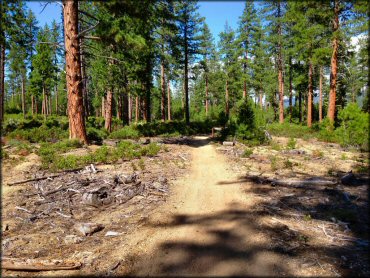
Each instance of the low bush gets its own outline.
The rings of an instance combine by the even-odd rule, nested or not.
[[[126,126],[116,131],[113,131],[109,136],[109,138],[114,139],[138,139],[140,136],[140,134],[138,130],[133,126]]]
[[[32,143],[45,142],[55,142],[59,140],[68,138],[68,131],[61,129],[63,128],[57,127],[52,127],[50,128],[44,125],[41,126],[37,128],[25,129],[17,129],[11,132],[7,135],[9,138],[13,138],[22,140],[26,140]]]
[[[90,142],[94,142],[97,144],[102,144],[103,140],[104,139],[108,137],[108,132],[104,129],[99,129],[92,127],[87,127],[86,131],[87,133],[87,137],[89,141]]]

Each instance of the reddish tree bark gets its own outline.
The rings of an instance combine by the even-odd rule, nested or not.
[[[135,101],[135,122],[137,123],[139,119],[139,100],[138,96],[136,96]]]
[[[323,68],[324,67],[320,66],[320,70],[319,83],[319,122],[322,122],[322,84],[323,72]]]
[[[81,72],[80,49],[78,34],[78,1],[76,0],[71,1],[67,0],[63,0],[63,5],[64,26],[66,59],[66,75],[68,98],[69,135],[69,139],[77,139],[85,143],[88,143],[86,132],[85,123],[83,101]]]
[[[312,106],[313,88],[312,80],[313,78],[313,68],[311,60],[309,63],[309,74],[308,91],[307,110],[307,126],[310,127],[312,126]]]
[[[166,117],[165,114],[165,99],[166,95],[165,90],[165,71],[163,61],[161,64],[161,117],[162,121],[165,121]]]
[[[168,117],[168,121],[171,121],[171,95],[170,82],[168,77],[167,82],[167,101]]]
[[[5,88],[4,84],[5,78],[5,41],[1,43],[0,58],[0,123],[2,128],[2,124],[4,115],[4,104],[5,92]],[[4,33],[2,33],[2,37],[4,37]]]
[[[105,109],[105,129],[109,132],[111,132],[112,128],[112,109],[113,95],[112,88],[110,88],[109,90],[108,88],[107,95]]]
[[[278,29],[278,34],[279,38],[278,45],[278,72],[279,92],[279,122],[282,123],[284,122],[284,81],[283,70],[282,51],[281,40],[282,34],[282,30],[281,25],[279,22]],[[278,3],[278,17],[281,17],[281,4],[279,0]]]
[[[22,73],[22,85],[21,83],[22,87],[22,108],[23,116],[25,119],[26,111],[26,102],[25,97],[26,99],[25,84],[25,77]]]
[[[337,72],[337,68],[338,52],[339,42],[338,35],[334,33],[334,37],[332,45],[333,45],[333,50],[331,60],[330,86],[329,99],[328,117],[332,123],[335,119],[336,95],[336,90]],[[333,29],[333,33],[337,32],[339,28],[339,0],[335,0],[334,3],[334,12]]]

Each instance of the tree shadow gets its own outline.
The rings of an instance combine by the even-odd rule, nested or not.
[[[212,141],[213,141],[212,138],[206,137],[202,138],[196,137],[180,137],[178,138],[163,138],[161,141],[161,143],[165,144],[169,144],[184,145],[191,147],[196,148],[202,147],[208,144]]]
[[[356,192],[352,193],[347,187],[334,185],[309,185],[299,186],[279,185],[271,186],[271,182],[262,183],[251,176],[243,176],[239,180],[219,182],[224,185],[235,183],[244,184],[244,192],[246,196],[255,194],[261,197],[253,208],[246,209],[235,202],[226,210],[211,213],[189,214],[175,214],[165,221],[148,221],[146,225],[159,231],[173,229],[172,233],[195,233],[191,240],[163,239],[154,253],[138,257],[129,275],[198,275],[255,276],[294,276],[297,269],[303,268],[307,275],[317,273],[315,269],[322,267],[324,275],[353,275],[368,276],[370,272],[368,252],[368,209],[367,186],[363,185],[356,186]],[[348,235],[347,240],[339,240],[339,235]],[[308,181],[326,177],[307,177]],[[326,230],[321,232],[320,224],[326,226]],[[299,227],[289,225],[294,221]],[[328,237],[333,237],[327,244]],[[313,227],[316,233],[310,232]]]

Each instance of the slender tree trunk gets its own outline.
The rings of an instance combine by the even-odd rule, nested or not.
[[[225,111],[227,116],[229,116],[229,99],[228,84],[228,78],[226,81],[225,99]]]
[[[320,66],[320,70],[319,83],[319,122],[322,122],[323,117],[322,116],[322,99],[323,91],[322,93],[323,87],[323,83],[322,85],[323,79],[323,68],[324,67]]]
[[[33,116],[35,112],[34,101],[34,95],[31,95],[31,104],[32,116]]]
[[[205,106],[206,116],[208,116],[208,96],[209,98],[208,91],[208,75],[206,72],[205,77]]]
[[[122,120],[123,120],[123,94],[121,90],[120,90],[118,94],[117,109],[117,119]]]
[[[135,123],[137,123],[139,119],[139,98],[140,97],[136,96],[135,101]]]
[[[5,89],[5,44],[5,38],[3,30],[1,30],[2,34],[3,39],[4,37],[4,42],[1,43],[0,50],[0,125],[2,129],[3,118],[4,116],[4,109]]]
[[[263,94],[262,90],[260,90],[259,95],[259,101],[261,111],[263,108],[263,100],[262,102],[263,98]]]
[[[35,110],[37,116],[38,113],[38,100],[35,96]]]
[[[82,87],[83,105],[84,109],[84,113],[85,121],[87,120],[89,114],[88,103],[87,84],[86,72],[85,67],[85,57],[84,52],[82,47],[80,50],[80,54],[81,64],[80,62],[81,67],[81,71]],[[83,42],[83,38],[80,38],[80,43],[82,46]]]
[[[307,125],[308,127],[312,127],[312,106],[313,90],[313,86],[312,82],[313,78],[313,68],[312,63],[313,62],[309,61],[309,75],[308,90],[307,109]]]
[[[45,91],[45,87],[43,84],[42,95],[42,115],[44,115],[45,120],[46,118],[46,96]]]
[[[246,44],[245,55],[244,70],[244,74],[246,74],[247,66],[247,62],[248,62],[247,58],[248,50],[248,44],[249,44],[247,40]],[[243,85],[243,99],[247,98],[246,97],[247,91],[247,83],[245,79],[244,78]]]
[[[64,27],[65,39],[66,63],[66,73],[68,97],[69,136],[70,139],[78,139],[84,143],[88,143],[86,132],[85,123],[83,102],[81,73],[80,48],[78,37],[78,1],[76,0],[71,1],[65,0],[63,2]]]
[[[105,111],[105,129],[109,132],[113,131],[112,130],[112,109],[113,95],[112,88],[109,88],[107,92],[106,104]]]
[[[328,117],[332,123],[335,119],[336,97],[336,89],[337,75],[338,51],[339,43],[339,39],[337,34],[334,34],[334,37],[332,45],[333,45],[333,50],[331,60],[330,86],[329,100]],[[339,0],[335,0],[334,3],[334,12],[333,29],[333,33],[337,32],[339,28]]]
[[[167,79],[167,101],[168,117],[168,121],[171,121],[171,96],[170,81],[168,77]]]
[[[188,88],[188,50],[187,31],[187,26],[186,28],[187,22],[185,22],[185,29],[184,33],[185,41],[185,47],[184,51],[185,59],[185,73],[184,71],[185,78],[184,82],[185,90],[185,114],[186,124],[189,125],[190,121],[189,101]]]
[[[290,123],[292,122],[293,112],[293,107],[292,102],[293,96],[292,75],[292,58],[290,55],[289,60],[289,109],[290,117],[289,121]]]
[[[163,61],[162,60],[161,67],[161,117],[162,121],[165,121],[166,117],[165,116],[165,94],[166,96],[165,89],[165,73]]]
[[[59,115],[59,109],[58,104],[59,106],[58,101],[58,93],[57,86],[56,84],[54,89],[55,91],[55,107],[56,115]]]
[[[52,107],[52,97],[51,92],[49,92],[48,99],[48,103],[49,107],[48,109],[49,115],[52,115],[53,112]]]
[[[22,76],[22,109],[24,119],[26,115],[26,100],[25,83],[25,77],[23,73]]]
[[[128,125],[130,125],[132,121],[132,97],[130,93],[128,93]]]
[[[106,97],[102,96],[101,107],[101,117],[105,118],[105,112],[106,114],[105,110],[106,112],[105,106],[106,108],[105,98]]]
[[[124,126],[129,124],[129,100],[127,91],[127,87],[124,94],[123,92],[122,96],[121,94],[122,102],[122,109],[121,107],[122,114],[122,118]]]
[[[302,117],[303,119],[302,114],[302,94],[300,90],[299,93],[298,99],[299,111],[299,120],[300,124],[302,121]]]
[[[282,123],[284,122],[284,81],[283,70],[282,51],[281,40],[282,34],[281,25],[279,22],[278,29],[278,41],[279,39],[278,46],[278,72],[279,92],[279,122]],[[278,1],[278,17],[281,17],[281,4],[279,0]]]

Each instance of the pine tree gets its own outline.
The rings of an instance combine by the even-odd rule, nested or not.
[[[78,38],[78,1],[64,1],[63,4],[65,41],[66,59],[66,73],[68,97],[68,106],[69,128],[69,139],[78,139],[84,143],[88,143],[86,132],[82,95],[81,78],[80,53],[80,46]]]
[[[205,91],[204,101],[205,103],[205,110],[206,116],[208,116],[209,104],[209,82],[210,64],[211,60],[215,60],[216,55],[215,52],[216,52],[215,47],[213,42],[213,38],[208,26],[205,22],[202,27],[200,40],[201,39],[200,47],[200,51],[202,56],[202,60],[200,61],[200,65],[204,73]]]
[[[185,116],[186,124],[188,125],[190,121],[189,96],[189,66],[194,60],[195,56],[199,51],[199,46],[200,42],[199,37],[200,28],[199,27],[203,20],[196,11],[197,11],[198,7],[196,3],[197,2],[193,2],[181,0],[176,3],[175,9],[178,21],[179,34],[179,38],[180,48],[183,55],[183,59],[181,59],[181,63],[184,67],[184,100]]]
[[[240,45],[240,55],[243,56],[242,64],[243,70],[243,98],[247,97],[247,87],[251,86],[250,73],[250,67],[248,59],[252,45],[253,36],[256,31],[257,16],[257,12],[254,6],[254,3],[250,1],[246,1],[242,16],[240,18],[237,41]]]

